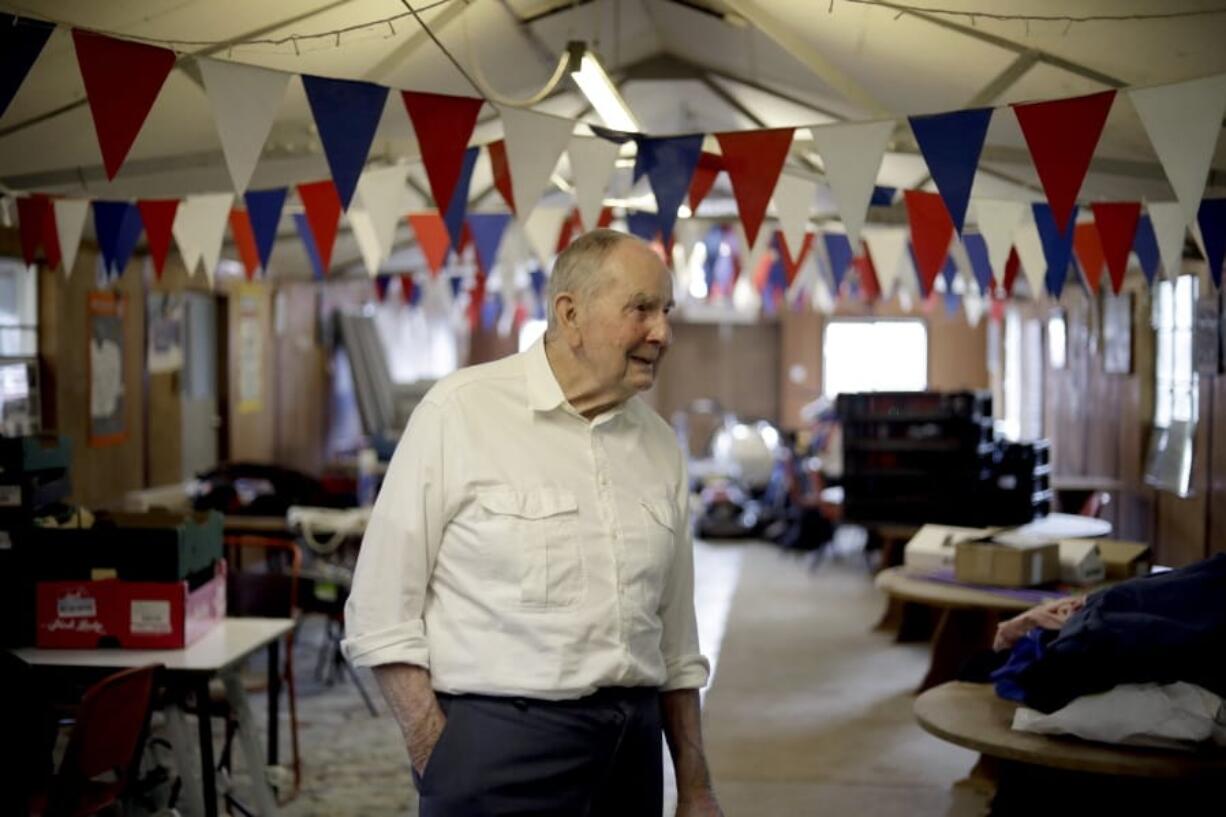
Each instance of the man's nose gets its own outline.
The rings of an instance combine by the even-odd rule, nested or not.
[[[649,342],[660,345],[662,347],[666,348],[671,344],[672,336],[672,331],[668,316],[661,311],[653,322],[647,338]]]

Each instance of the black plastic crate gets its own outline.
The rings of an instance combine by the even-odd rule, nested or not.
[[[71,494],[71,481],[65,469],[0,474],[0,523],[11,524],[26,521],[41,510],[64,500]]]
[[[965,391],[945,392],[925,391],[921,392],[874,392],[839,394],[836,403],[836,411],[840,420],[844,422],[859,420],[911,420],[964,418],[975,419],[992,416],[991,392],[981,391]]]

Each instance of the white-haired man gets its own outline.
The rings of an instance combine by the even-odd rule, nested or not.
[[[709,664],[699,652],[693,603],[693,554],[688,529],[685,463],[671,428],[635,395],[651,387],[671,337],[672,282],[660,258],[643,242],[614,230],[597,230],[580,237],[558,257],[548,289],[549,324],[544,338],[524,353],[462,370],[436,384],[415,411],[389,467],[365,536],[346,613],[345,653],[354,664],[372,666],[406,741],[425,817],[477,817],[481,815],[658,816],[662,809],[662,733],[666,738],[678,773],[678,816],[720,815],[702,749],[698,691],[708,680]]]

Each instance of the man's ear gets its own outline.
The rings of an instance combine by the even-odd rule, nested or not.
[[[553,306],[559,328],[567,339],[573,343],[576,338],[578,330],[578,303],[572,294],[568,292],[561,292],[555,298]]]

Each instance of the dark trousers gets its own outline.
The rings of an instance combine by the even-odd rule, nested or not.
[[[659,817],[662,811],[662,735],[659,694],[655,688],[609,688],[578,700],[553,702],[532,699],[469,695],[437,695],[448,721],[421,777],[413,774],[420,796],[420,817],[640,817]]]

